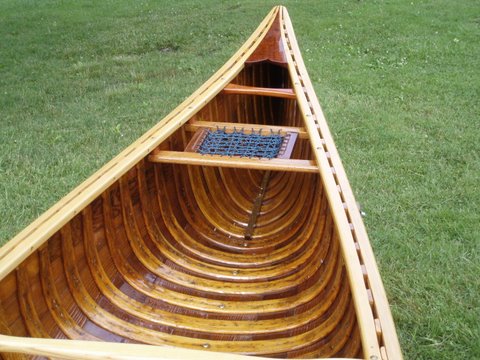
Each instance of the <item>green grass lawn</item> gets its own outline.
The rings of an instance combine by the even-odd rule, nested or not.
[[[416,0],[284,1],[292,19],[308,71],[319,96],[356,195],[367,215],[365,220],[391,304],[405,359],[480,359],[480,105],[480,4],[474,0]],[[0,243],[6,241],[169,112],[220,67],[246,39],[276,2],[272,1],[181,1],[177,4],[149,1],[44,1],[13,0],[0,2]]]

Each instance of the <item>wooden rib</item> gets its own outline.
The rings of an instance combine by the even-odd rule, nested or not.
[[[27,357],[26,355],[18,353],[13,353],[2,352],[0,355],[0,359],[5,360],[31,360],[31,357]],[[35,359],[38,360],[38,357]]]
[[[202,178],[197,177],[200,171],[200,167],[188,167],[189,180],[185,180],[184,185],[187,195],[192,194],[191,200],[189,202],[199,208],[202,214],[207,220],[211,227],[215,228],[221,232],[228,235],[232,242],[221,239],[222,246],[235,245],[235,239],[242,240],[236,245],[241,247],[244,243],[244,229],[232,225],[234,221],[232,217],[228,216],[229,210],[225,212],[223,208],[218,211],[210,209],[212,200],[204,186],[193,186],[187,184],[192,184],[199,183]],[[297,206],[296,211],[289,211],[302,200],[306,202],[311,201],[312,198],[308,199],[308,193],[300,191],[301,187],[294,186],[290,191],[286,191],[286,195],[279,197],[278,204],[284,204],[282,213],[291,215],[290,221],[284,221],[276,225],[269,233],[265,230],[257,231],[256,238],[273,237],[277,234],[288,228],[297,218],[300,214],[302,208]],[[296,226],[291,228],[283,237],[277,237],[277,239],[289,239],[288,235],[302,227],[303,221],[299,221]],[[255,200],[255,196],[248,201],[251,203]],[[249,248],[250,250],[255,242],[251,242]],[[208,228],[204,232],[209,233]]]
[[[349,302],[346,313],[344,314],[345,318],[337,326],[327,337],[320,340],[319,342],[313,343],[308,346],[290,351],[287,356],[295,357],[308,358],[312,357],[319,358],[329,358],[334,354],[342,350],[352,331],[355,327],[355,310],[352,302]],[[329,346],[325,346],[328,341]]]
[[[124,212],[125,229],[127,230],[127,235],[137,257],[142,260],[143,264],[154,273],[162,277],[167,277],[176,284],[186,287],[193,283],[195,284],[195,290],[200,291],[211,292],[230,296],[241,295],[245,297],[268,293],[272,291],[276,293],[286,292],[291,288],[298,285],[298,282],[302,281],[303,277],[311,275],[315,271],[315,267],[306,268],[302,269],[296,273],[279,280],[273,280],[260,286],[254,283],[245,283],[240,289],[233,283],[218,282],[207,279],[193,278],[189,275],[170,268],[158,258],[154,256],[149,248],[141,245],[142,239],[139,234],[137,225],[133,221],[133,216],[132,211],[129,205],[130,199],[127,193],[126,184],[121,185],[122,195],[122,201],[126,202],[127,206],[123,208]]]
[[[123,264],[124,262],[125,261],[121,261],[120,264]],[[118,247],[118,246],[119,245],[115,246]]]
[[[245,170],[239,169],[219,168],[213,170],[218,174],[217,176],[221,182],[225,190],[227,195],[231,201],[239,205],[243,211],[249,212],[251,205],[251,200],[258,191],[258,186],[259,180],[248,182],[243,180],[245,176],[254,176],[250,170],[246,175]],[[289,189],[294,188],[296,184],[303,182],[303,178],[301,173],[296,173],[296,176],[287,176],[288,172],[272,172],[270,185],[266,193],[265,202],[263,209],[267,211],[273,207],[280,206],[276,200]],[[204,173],[213,169],[208,169],[204,168]],[[256,186],[249,186],[253,184]]]
[[[361,350],[362,352],[361,345],[361,339],[359,330],[356,324],[351,332],[348,337],[345,337],[347,341],[342,349],[333,356],[338,357],[362,357]],[[312,357],[318,357],[318,354],[312,354]]]
[[[281,98],[292,99],[297,99],[293,89],[283,88],[267,88],[263,87],[247,86],[238,84],[230,83],[223,89],[223,93],[228,94],[244,94],[249,95],[268,96]]]
[[[209,243],[222,249],[228,249],[233,247],[231,250],[237,249],[237,253],[248,249],[240,251],[236,245],[231,243],[227,240],[236,235],[241,238],[243,234],[241,232],[237,234],[229,229],[227,221],[217,214],[210,214],[206,217],[205,212],[208,212],[208,206],[209,200],[202,188],[194,186],[188,185],[189,183],[194,184],[196,178],[191,176],[193,168],[189,168],[189,180],[178,176],[175,182],[177,184],[182,184],[186,198],[185,200],[190,204],[190,208],[184,208],[183,201],[179,205],[185,210],[185,214],[178,214],[181,215],[192,216],[198,221],[190,221],[190,225],[194,228],[198,229],[198,237],[203,238]],[[249,251],[255,251],[257,260],[260,260],[259,255],[265,252],[261,248],[249,246]],[[292,217],[288,223],[286,222],[279,227],[279,231],[296,219]],[[292,231],[301,228],[303,221],[299,220]],[[286,236],[278,237],[279,241],[290,239]],[[198,219],[206,218],[204,222],[199,222]],[[223,234],[227,235],[228,239],[221,235]],[[274,250],[266,248],[265,250],[269,251]],[[217,230],[212,232],[212,228]],[[296,213],[297,216],[302,214]],[[195,211],[198,207],[199,211]]]
[[[65,336],[58,331],[51,333],[50,330],[55,326],[52,326],[54,322],[50,316],[41,316],[40,314],[45,313],[46,306],[42,295],[37,293],[41,290],[38,286],[32,286],[27,267],[24,265],[17,268],[17,279],[20,309],[21,309],[21,314],[30,335],[31,336],[41,338],[57,337],[61,338]],[[35,290],[36,295],[34,298],[32,295]]]
[[[261,240],[264,238],[266,239],[279,233],[274,229],[279,229],[284,231],[288,234],[292,234],[298,231],[297,225],[301,223],[300,219],[304,216],[304,209],[310,205],[312,200],[306,191],[301,191],[302,187],[300,186],[310,186],[314,189],[320,190],[315,184],[315,180],[304,176],[298,183],[300,189],[298,193],[292,191],[282,202],[278,202],[277,204],[259,214],[257,221],[258,225],[255,232],[255,238]],[[292,218],[287,221],[285,216]],[[291,188],[297,188],[296,184]],[[264,217],[269,220],[264,221]]]
[[[133,255],[133,251],[130,250],[128,244],[123,244],[120,242],[121,238],[115,235],[112,217],[112,210],[107,196],[103,196],[103,208],[105,215],[105,228],[107,240],[111,254],[113,260],[117,270],[128,284],[138,291],[150,297],[164,301],[175,306],[188,307],[200,311],[213,311],[220,308],[222,301],[216,301],[212,300],[208,301],[204,298],[200,298],[193,300],[191,295],[187,295],[159,286],[156,280],[157,277],[142,265],[139,262]],[[123,254],[126,249],[132,252]]]
[[[86,238],[87,245],[86,249],[88,253],[89,263],[95,266],[90,267],[91,271],[98,286],[102,288],[102,293],[114,304],[120,308],[124,309],[131,314],[146,321],[165,325],[174,329],[178,327],[184,330],[192,330],[198,333],[208,330],[209,333],[227,334],[254,334],[258,323],[245,321],[240,322],[232,321],[228,322],[215,320],[205,320],[201,318],[196,319],[179,314],[175,314],[143,304],[128,296],[115,287],[104,270],[92,239]],[[267,324],[264,320],[264,326],[258,331],[263,332],[281,329],[281,325],[278,321]],[[86,226],[91,227],[90,215],[87,208],[85,214]],[[308,320],[311,316],[302,316]],[[298,326],[299,319],[293,326]],[[86,234],[92,233],[86,230]]]
[[[239,157],[229,157],[217,155],[203,155],[195,153],[168,151],[160,151],[148,157],[149,161],[157,163],[167,163],[204,166],[227,167],[263,170],[290,171],[317,173],[318,169],[314,162],[309,160],[275,159],[259,159]]]
[[[176,166],[181,176],[182,183],[185,193],[185,197],[192,210],[200,209],[199,219],[206,219],[200,224],[194,226],[201,225],[204,229],[203,233],[207,234],[211,232],[211,229],[216,228],[214,238],[221,237],[220,242],[223,244],[226,239],[222,237],[219,233],[227,235],[234,242],[242,237],[245,225],[242,225],[241,220],[247,221],[248,213],[244,213],[239,217],[235,216],[234,208],[227,207],[229,206],[221,203],[225,194],[217,194],[211,191],[205,178],[201,167],[195,166],[186,167],[184,166]],[[202,184],[202,186],[192,186],[192,181]],[[241,221],[233,221],[233,218],[239,219]],[[228,240],[226,246],[231,243]]]
[[[251,201],[248,206],[240,206],[236,200],[230,196],[223,181],[219,178],[217,169],[210,167],[191,167],[193,170],[197,170],[198,175],[203,179],[206,191],[214,196],[209,196],[216,209],[221,213],[228,214],[228,217],[232,222],[236,226],[243,228],[247,226],[249,214],[248,213],[251,207]],[[244,184],[246,187],[251,185]],[[251,184],[252,188],[254,184]],[[246,205],[247,201],[245,201],[245,205]]]
[[[286,331],[287,329],[300,327],[303,323],[307,323],[316,319],[315,315],[324,313],[329,305],[328,298],[325,298],[314,307],[306,312],[302,313],[297,313],[294,320],[286,322],[284,318],[272,320],[254,321],[239,321],[231,320],[227,322],[214,320],[194,319],[187,316],[180,315],[176,315],[142,304],[127,296],[113,286],[109,280],[107,274],[103,271],[100,263],[100,259],[95,252],[96,246],[89,243],[90,246],[86,247],[90,254],[91,263],[97,265],[92,270],[98,286],[102,287],[104,295],[108,296],[109,300],[121,308],[126,309],[130,313],[138,317],[148,321],[167,325],[174,328],[189,329],[197,331],[197,334],[206,330],[210,333],[216,333],[225,335],[232,334],[251,334],[251,335]],[[332,291],[328,296],[333,301],[336,291]]]
[[[113,314],[108,313],[100,306],[95,306],[95,311],[89,308],[93,305],[94,301],[82,281],[82,277],[74,265],[69,269],[72,273],[73,279],[77,279],[75,292],[78,293],[77,300],[81,302],[85,309],[94,319],[97,322],[103,326],[108,326],[121,334],[134,340],[156,344],[164,343],[180,345],[188,347],[196,347],[204,344],[201,339],[186,338],[175,335],[166,334],[130,323],[127,325],[132,331],[126,329],[127,323],[123,320]],[[331,315],[328,316],[321,328],[316,328],[305,333],[293,336],[282,341],[280,346],[277,339],[275,339],[277,349],[285,348],[286,349],[290,348],[295,342],[303,343],[307,343],[324,336],[338,323],[338,319],[343,317],[343,306],[335,306]],[[221,351],[240,351],[245,352],[245,346],[240,342],[219,341],[210,339],[209,342],[213,349]],[[251,349],[250,353],[261,354],[264,349],[272,348],[271,340],[258,340],[257,342],[248,344]],[[73,254],[70,241],[64,241],[65,250],[65,254]],[[342,304],[345,300],[350,298],[345,291],[340,291]],[[71,258],[69,263],[76,264],[75,260]],[[306,341],[300,341],[295,338],[304,338]]]
[[[0,325],[5,325],[5,330],[0,330],[0,333],[8,335],[24,336],[28,336],[28,330],[24,321],[21,315],[21,310],[18,298],[19,293],[18,290],[18,280],[17,271],[11,273],[5,278],[4,278],[0,284]]]
[[[340,293],[344,293],[342,290]],[[311,318],[311,316],[306,317],[309,318]],[[278,326],[277,327],[278,329]]]
[[[250,256],[244,256],[240,253],[228,257],[228,254],[222,253],[210,248],[205,247],[194,241],[195,235],[190,236],[189,234],[184,232],[182,226],[179,226],[175,218],[168,217],[165,223],[165,227],[166,231],[161,231],[164,233],[172,233],[172,240],[177,239],[183,239],[180,241],[174,241],[172,244],[175,248],[182,249],[196,258],[202,259],[202,261],[215,262],[221,261],[220,265],[232,267],[233,266],[242,268],[248,265],[256,267],[264,266],[272,266],[268,264],[280,263],[283,257],[298,254],[302,246],[308,246],[307,239],[312,239],[308,229],[314,229],[310,227],[303,227],[306,231],[300,235],[301,241],[292,242],[292,246],[271,251],[267,255],[257,254],[254,259]],[[317,206],[313,206],[311,216],[306,217],[306,224],[312,224],[311,218],[318,214],[316,209],[321,209]],[[322,227],[322,222],[316,224],[320,230]],[[285,262],[286,270],[290,266],[289,262]],[[241,278],[244,275],[235,275]],[[161,213],[168,213],[168,210]],[[204,251],[199,252],[203,247]],[[211,257],[216,254],[215,258]],[[198,239],[198,235],[195,237]]]
[[[190,250],[196,252],[199,250],[203,252],[198,254],[203,258],[215,262],[217,260],[211,256],[215,255],[227,264],[241,268],[245,266],[244,264],[249,264],[257,266],[263,266],[277,262],[289,251],[294,253],[300,249],[308,238],[306,237],[301,237],[302,240],[293,242],[291,247],[272,250],[267,254],[260,253],[255,255],[255,257],[249,256],[248,254],[242,255],[242,253],[236,254],[234,256],[222,255],[218,250],[212,249],[206,242],[204,246],[199,242],[190,242],[186,243],[185,240],[189,241],[189,237],[187,236],[184,241],[184,245],[191,245]],[[197,236],[197,240],[202,238],[200,237]],[[202,251],[203,248],[206,249]]]
[[[200,276],[227,280],[232,281],[268,281],[288,275],[294,270],[298,270],[308,262],[308,256],[315,260],[315,256],[321,256],[321,253],[311,252],[305,252],[297,254],[297,256],[290,256],[282,263],[282,271],[280,272],[277,265],[259,268],[257,267],[251,269],[247,268],[243,269],[240,274],[232,275],[232,268],[230,267],[212,265],[207,263],[198,263],[199,257],[192,258],[187,257],[185,253],[181,253],[177,250],[184,248],[177,242],[170,244],[169,240],[155,236],[155,232],[150,231],[151,235],[155,239],[156,246],[168,259],[174,263],[181,264]],[[315,233],[310,235],[310,239],[314,238],[318,239],[319,236],[324,236],[324,234],[319,234]],[[177,236],[172,236],[173,241]],[[314,248],[319,246],[313,244]],[[169,245],[164,247],[164,243]]]
[[[51,262],[48,266],[55,275],[55,279],[52,283],[52,287],[56,288],[59,293],[58,306],[67,309],[69,315],[74,323],[78,324],[78,328],[75,324],[58,325],[62,328],[68,326],[76,326],[75,331],[85,331],[84,337],[90,337],[90,340],[101,339],[105,341],[128,342],[128,340],[113,333],[106,329],[100,327],[90,320],[78,305],[70,289],[68,281],[64,270],[66,266],[65,263],[65,258],[62,254],[62,242],[65,241],[63,236],[70,231],[74,245],[74,250],[77,254],[82,247],[81,236],[83,234],[81,217],[77,215],[68,226],[71,229],[62,229],[61,234],[53,243],[50,239],[49,246],[49,256],[45,256],[42,260],[46,263]],[[80,268],[85,263],[84,269],[88,271],[85,260],[78,260]],[[52,265],[56,256],[63,261],[58,264]]]
[[[239,129],[243,129],[243,132],[247,133],[251,133],[253,131],[257,132],[261,130],[262,132],[267,133],[271,131],[275,133],[285,134],[289,132],[293,132],[297,133],[299,138],[304,139],[308,138],[308,135],[303,127],[287,126],[279,126],[245,123],[218,122],[216,121],[203,121],[199,120],[197,121],[193,121],[185,125],[185,130],[194,132],[201,128],[217,129],[218,128],[222,129],[225,128],[228,130]]]
[[[67,310],[67,308],[63,306],[64,304],[57,291],[47,248],[39,249],[41,272],[41,278],[43,293],[49,309],[56,322],[66,336],[71,339],[84,340],[102,340],[97,337],[92,335],[87,332],[77,323],[73,319]]]
[[[251,210],[252,203],[258,194],[262,179],[261,175],[254,177],[254,175],[260,175],[261,171],[236,170],[224,168],[220,169],[203,168],[204,177],[208,178],[214,171],[217,175],[215,181],[220,183],[225,193],[225,198],[230,202],[238,203],[243,212],[249,213]],[[280,173],[272,171],[270,184],[266,193],[265,203],[262,212],[272,211],[276,207],[283,207],[286,201],[291,197],[293,192],[297,196],[302,193],[300,184],[304,183],[307,176],[303,173],[291,173],[287,176],[287,172]]]
[[[271,311],[275,313],[286,311],[290,308],[301,306],[300,304],[309,302],[316,293],[323,290],[327,280],[331,275],[334,267],[327,267],[324,274],[320,277],[318,286],[312,287],[311,290],[304,292],[301,296],[298,294],[289,299],[267,300],[258,302],[240,303],[229,301],[216,301],[212,299],[207,302],[204,298],[196,298],[191,296],[182,296],[182,293],[175,296],[175,292],[171,292],[167,289],[155,288],[155,284],[148,285],[143,281],[139,281],[139,279],[148,279],[152,277],[133,273],[132,270],[126,272],[121,269],[130,262],[126,259],[119,259],[118,263],[119,269],[124,276],[134,287],[150,296],[158,296],[161,300],[174,301],[171,303],[187,308],[195,308],[213,312],[231,312],[232,310],[241,313],[254,313],[259,310],[266,311]],[[338,255],[337,250],[329,251],[329,255],[324,257],[327,264],[329,259],[333,259]],[[120,244],[113,246],[118,249]],[[109,215],[106,219],[111,217]]]
[[[175,219],[169,216],[166,222],[169,224],[173,223]],[[166,209],[160,212],[163,214],[171,214],[171,210],[170,209]],[[165,194],[171,193],[170,194],[173,192],[166,189],[161,192]],[[185,236],[186,235],[176,235],[173,237],[177,238]],[[175,181],[175,183],[178,183],[178,181]],[[179,226],[180,228],[182,227],[180,226]],[[198,223],[198,218],[197,221]],[[178,246],[177,244],[176,246]],[[238,256],[237,254],[236,256]]]

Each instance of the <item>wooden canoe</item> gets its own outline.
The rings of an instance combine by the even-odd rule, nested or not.
[[[0,249],[0,350],[2,359],[46,358],[79,359],[242,359],[249,355],[264,357],[398,359],[402,357],[389,306],[367,235],[346,175],[304,65],[286,8],[275,6],[240,50],[216,73],[176,109]],[[284,158],[209,155],[187,150],[199,133],[218,128],[229,132],[291,134],[298,139],[290,147],[291,155]]]

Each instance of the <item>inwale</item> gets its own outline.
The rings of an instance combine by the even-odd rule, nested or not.
[[[225,65],[180,106],[0,249],[0,347],[2,359],[20,359],[27,355],[71,359],[139,359],[182,358],[234,359],[249,355],[274,357],[396,359],[402,358],[389,307],[373,254],[347,178],[303,63],[286,8],[275,7],[249,39]],[[205,139],[213,133],[212,145],[204,145]]]

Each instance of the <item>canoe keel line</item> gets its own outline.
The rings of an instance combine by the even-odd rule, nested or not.
[[[237,53],[214,75],[174,111],[0,249],[0,359],[46,358],[80,359],[243,359],[250,354],[260,357],[398,359],[402,357],[389,306],[369,241],[349,184],[302,59],[286,8],[276,6]],[[262,134],[294,139],[281,144],[274,138],[260,140],[252,147],[279,147],[283,156],[269,150],[264,155],[234,149],[226,155],[199,151],[202,141],[217,129],[224,131],[216,142],[224,147],[236,146]],[[223,141],[230,136],[237,139],[227,145]]]

